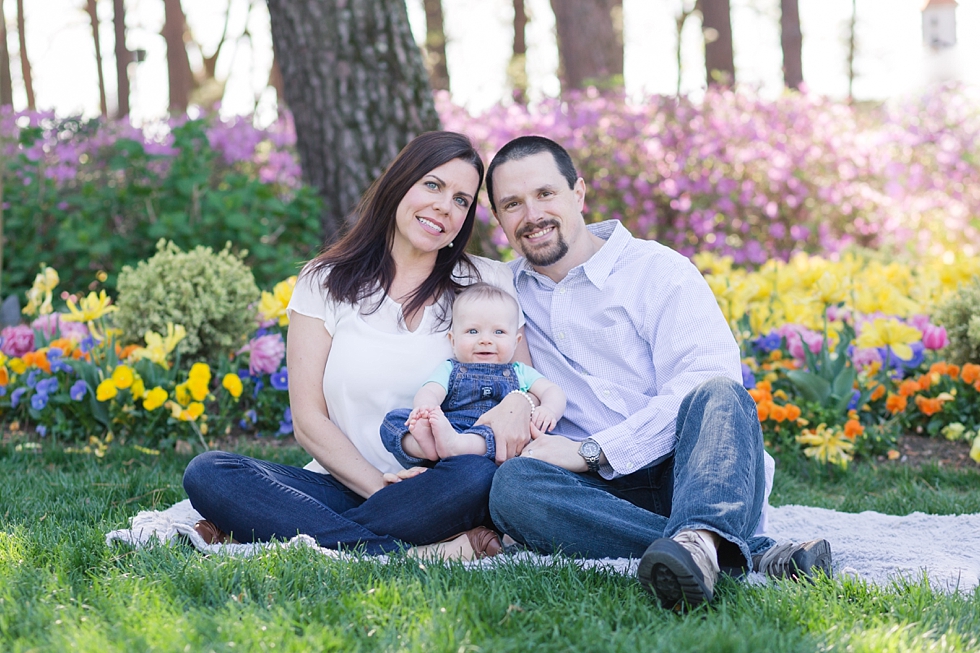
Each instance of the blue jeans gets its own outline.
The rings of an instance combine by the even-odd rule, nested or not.
[[[537,459],[520,457],[506,461],[495,475],[490,497],[491,514],[496,525],[516,540],[544,554],[559,551],[581,557],[641,557],[650,543],[659,538],[671,537],[683,529],[704,529],[720,534],[719,565],[724,568],[751,568],[751,556],[765,551],[774,543],[770,538],[753,536],[760,520],[764,501],[765,478],[762,435],[754,401],[741,385],[723,377],[707,381],[684,397],[677,418],[677,442],[674,451],[637,472],[608,481],[595,474],[571,472]]]
[[[195,457],[184,472],[183,484],[194,508],[204,517],[240,541],[266,541],[307,533],[325,548],[350,548],[362,546],[367,554],[377,554],[440,541],[480,525],[489,524],[488,496],[496,466],[491,460],[475,455],[457,456],[439,461],[434,467],[416,477],[383,488],[366,500],[329,475],[220,451],[210,451]]]

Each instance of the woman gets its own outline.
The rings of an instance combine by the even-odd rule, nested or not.
[[[379,428],[387,411],[408,404],[429,373],[452,354],[446,334],[453,296],[462,287],[482,279],[514,292],[511,271],[503,264],[464,254],[474,225],[476,201],[484,170],[482,160],[465,135],[431,131],[410,142],[362,198],[350,233],[303,269],[289,306],[290,321],[287,344],[290,401],[296,439],[314,459],[304,470],[223,452],[207,452],[192,460],[184,475],[184,486],[194,507],[207,519],[198,530],[210,541],[228,536],[262,541],[305,533],[329,548],[363,546],[367,553],[381,553],[420,544],[418,552],[467,559],[495,554],[501,549],[497,535],[482,525],[489,524],[488,497],[495,464],[482,456],[459,456],[440,461],[430,469],[403,469],[381,443]],[[517,358],[529,359],[525,344]]]

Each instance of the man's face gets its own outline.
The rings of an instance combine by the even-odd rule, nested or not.
[[[580,178],[572,189],[559,171],[550,152],[542,152],[525,158],[509,161],[497,167],[494,172],[495,214],[513,248],[522,255],[534,266],[539,268],[554,265],[568,253],[570,247],[586,231],[582,211],[584,204],[585,185]]]

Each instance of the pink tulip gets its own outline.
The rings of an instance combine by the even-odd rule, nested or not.
[[[8,356],[15,357],[20,357],[29,352],[34,351],[35,339],[35,335],[33,330],[27,325],[6,326],[0,333],[0,339],[2,339],[1,351]]]
[[[280,364],[285,353],[285,346],[281,334],[264,335],[254,338],[245,346],[239,350],[237,354],[249,353],[249,370],[253,377],[263,373],[270,374],[276,372],[279,368]]]
[[[945,348],[949,343],[948,337],[946,332],[945,327],[939,326],[927,325],[923,330],[922,342],[926,349],[933,350],[939,350]]]

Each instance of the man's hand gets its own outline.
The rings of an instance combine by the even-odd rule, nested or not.
[[[516,394],[512,394],[505,397],[498,405],[486,412],[477,420],[476,424],[490,426],[494,433],[496,448],[495,460],[499,464],[520,454],[531,438],[530,430],[530,419],[531,407],[525,397]]]
[[[426,471],[429,468],[423,467],[412,467],[412,468],[400,470],[395,473],[385,473],[382,478],[386,486],[391,485],[416,476]]]
[[[521,457],[529,457],[544,461],[573,472],[581,473],[587,471],[588,467],[583,457],[578,454],[580,443],[558,435],[548,435],[543,433],[536,427],[532,426],[531,431],[532,442],[524,447],[521,453]]]

